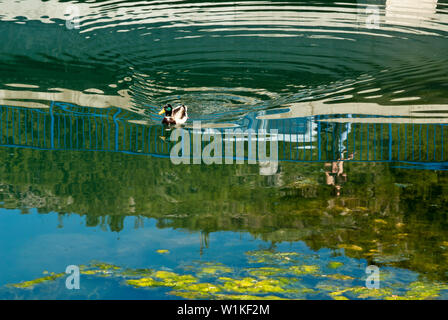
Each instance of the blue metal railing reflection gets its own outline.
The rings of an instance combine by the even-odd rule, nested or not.
[[[249,116],[241,120],[239,124],[242,129],[253,129],[278,130],[278,152],[280,161],[309,162],[348,161],[375,162],[394,162],[409,163],[412,167],[423,163],[428,168],[444,169],[447,165],[447,154],[445,144],[447,131],[446,124],[434,123],[393,123],[394,117],[375,117],[350,115],[346,116],[317,116],[287,119],[265,120],[261,121]],[[163,125],[149,125],[142,121],[143,117],[137,118],[133,113],[114,108],[102,109],[95,109],[58,102],[52,102],[49,109],[35,109],[11,106],[0,106],[0,146],[29,148],[47,150],[105,151],[148,155],[158,157],[168,157],[173,143],[169,141],[169,133]],[[225,128],[218,129],[224,134]]]

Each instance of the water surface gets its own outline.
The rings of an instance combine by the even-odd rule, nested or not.
[[[32,1],[0,2],[0,58],[0,153],[1,227],[0,297],[6,299],[204,299],[284,298],[289,299],[446,299],[448,234],[446,207],[448,141],[447,114],[447,4],[443,1],[367,1],[363,2],[197,1]],[[261,164],[174,165],[168,157],[173,144],[157,113],[165,103],[185,103],[189,108],[188,129],[196,119],[205,127],[278,130],[279,167],[273,171]],[[81,290],[65,289],[66,265],[81,266]],[[380,290],[366,289],[366,266],[377,265],[382,273]]]

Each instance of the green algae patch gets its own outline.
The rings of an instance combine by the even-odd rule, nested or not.
[[[316,274],[318,273],[320,269],[318,265],[302,265],[298,266],[291,266],[289,269],[290,272],[296,275],[311,275]]]
[[[323,275],[323,277],[324,277],[336,280],[353,280],[356,278],[347,275],[339,274],[329,274],[327,275]]]
[[[198,283],[196,284],[191,284],[187,286],[182,286],[181,290],[172,291],[168,294],[179,296],[188,299],[212,298],[214,294],[223,290],[218,286],[214,284],[210,283]]]
[[[124,277],[148,277],[152,276],[154,272],[152,269],[144,268],[142,269],[126,269],[118,273],[117,275]]]
[[[335,291],[337,292],[332,292],[328,295],[334,299],[332,300],[351,300],[345,296],[343,296],[341,292]]]
[[[233,270],[232,268],[221,265],[208,265],[199,270],[198,275],[199,276],[213,276],[218,274],[229,273],[233,272]]]
[[[340,295],[335,295],[331,297],[335,300],[350,300],[350,299],[344,296]]]
[[[281,293],[288,292],[281,286],[282,282],[277,279],[272,279],[258,280],[254,278],[247,277],[242,279],[235,279],[224,277],[220,277],[219,280],[224,281],[223,286],[222,286],[224,290],[229,292],[244,293]]]
[[[393,290],[391,288],[387,288],[371,289],[364,287],[355,287],[347,290],[348,291],[352,292],[359,299],[366,299],[370,298],[377,299],[383,299],[392,295],[393,294]]]
[[[400,282],[396,283],[397,273],[386,270],[381,273],[381,289],[369,289],[360,284],[354,286],[356,278],[352,273],[343,271],[344,263],[336,261],[322,260],[316,261],[315,256],[301,255],[299,261],[297,252],[273,252],[269,250],[260,250],[247,253],[248,260],[253,258],[257,261],[266,261],[261,265],[244,265],[240,267],[230,267],[218,262],[209,262],[193,261],[191,265],[181,266],[182,270],[133,269],[100,262],[80,266],[81,274],[96,277],[105,277],[121,279],[122,283],[139,290],[147,288],[163,288],[162,292],[156,291],[156,294],[166,294],[186,299],[231,299],[235,300],[276,299],[320,299],[322,295],[335,300],[359,299],[416,300],[440,298],[443,290],[448,290],[448,285],[435,282],[428,280]],[[18,288],[31,288],[36,285],[62,277],[65,273],[59,274],[44,272],[44,277],[8,286]],[[316,286],[315,281],[320,281]]]
[[[419,300],[434,299],[439,297],[442,290],[448,290],[448,285],[438,284],[432,284],[420,281],[417,281],[410,284],[409,289],[401,295],[396,294],[392,288],[386,287],[388,288],[368,289],[370,288],[355,286],[357,287],[341,288],[341,287],[329,284],[318,284],[316,287],[325,292],[332,298],[336,300],[357,299],[373,299],[377,300],[381,299],[390,300]]]
[[[404,295],[394,295],[392,294],[384,299],[389,300],[422,300],[435,299],[440,297],[440,292],[444,290],[448,290],[448,285],[444,284],[436,283],[429,283],[422,281],[415,281],[410,284],[408,289]]]
[[[267,250],[259,250],[255,251],[250,251],[245,253],[249,258],[249,263],[270,263],[281,264],[290,263],[294,261],[299,255],[299,253],[293,252],[275,252]]]
[[[340,262],[332,261],[333,262],[329,262],[327,266],[328,268],[332,269],[336,269],[342,267],[344,264]]]
[[[393,290],[389,288],[371,289],[364,287],[358,287],[360,286],[352,287],[343,287],[335,285],[329,284],[318,284],[317,287],[328,294],[332,298],[336,300],[344,300],[352,298],[357,299],[383,299],[392,295],[393,294]]]
[[[188,286],[188,290],[191,291],[196,291],[204,293],[215,293],[221,291],[221,288],[218,286],[214,284],[210,283],[198,283],[196,284],[191,284]]]
[[[440,291],[444,290],[448,290],[448,285],[429,283],[421,281],[417,281],[410,284],[409,289],[404,296],[396,296],[388,298],[390,299],[398,299],[421,300],[434,299],[440,296]]]
[[[189,284],[197,282],[198,280],[197,278],[191,275],[180,275],[173,272],[165,271],[157,271],[154,273],[154,277],[162,280],[164,286],[177,287],[181,287],[187,284]]]
[[[172,291],[167,294],[178,296],[181,297],[185,299],[193,300],[202,299],[212,299],[213,297],[212,295],[208,293],[204,293],[196,291]]]
[[[264,296],[246,295],[226,294],[217,294],[216,297],[217,298],[221,300],[287,300],[286,298],[270,295]]]
[[[148,277],[146,277],[144,278],[136,279],[126,280],[126,283],[135,287],[158,287],[165,286],[163,282],[157,281],[152,278]]]
[[[112,264],[100,262],[96,262],[91,264],[91,268],[106,271],[113,271],[121,269],[120,267]]]
[[[246,269],[246,270],[250,275],[258,277],[265,277],[274,276],[286,273],[288,270],[283,268],[271,267],[262,267],[258,268],[254,268]]]
[[[32,280],[19,283],[15,284],[9,284],[8,286],[16,288],[27,289],[31,289],[35,286],[42,283],[54,281],[55,280],[66,275],[65,273],[57,273],[59,274],[54,273],[50,273],[50,275]]]
[[[154,271],[150,269],[139,269],[135,270],[127,269],[117,274],[118,276],[127,277],[138,278],[136,279],[129,279],[125,281],[125,283],[134,287],[170,287],[182,290],[192,290],[192,291],[201,289],[205,290],[205,288],[198,286],[195,287],[191,285],[198,282],[198,279],[192,275],[182,275],[169,271],[160,270],[158,271]]]
[[[81,274],[88,275],[95,275],[102,274],[105,272],[102,270],[84,270],[80,271]]]
[[[84,275],[97,275],[103,277],[107,277],[111,276],[116,272],[122,268],[120,267],[112,264],[100,262],[95,262],[88,266],[82,266],[82,268],[80,268],[80,273]]]

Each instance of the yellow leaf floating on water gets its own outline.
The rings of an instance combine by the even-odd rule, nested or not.
[[[158,253],[161,254],[166,254],[170,253],[170,251],[166,249],[160,249],[155,251]]]

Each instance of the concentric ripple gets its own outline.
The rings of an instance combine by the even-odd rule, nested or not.
[[[168,102],[188,104],[191,118],[206,118],[212,121],[236,120],[249,112],[276,108],[306,101],[325,100],[333,103],[364,102],[387,105],[404,104],[443,104],[448,102],[445,92],[448,84],[448,6],[436,0],[396,0],[342,3],[329,1],[304,2],[296,1],[215,1],[211,2],[183,1],[48,1],[29,0],[25,1],[0,1],[0,38],[4,44],[0,49],[0,103],[9,104],[13,101],[20,101],[21,105],[46,104],[51,100],[51,87],[72,93],[72,104],[84,99],[74,96],[88,94],[95,97],[89,105],[95,107],[106,107],[115,100],[109,96],[117,96],[120,107],[141,111],[150,119],[158,121],[155,108]],[[8,83],[24,85],[20,90],[39,91],[27,100],[25,92],[14,98]]]

